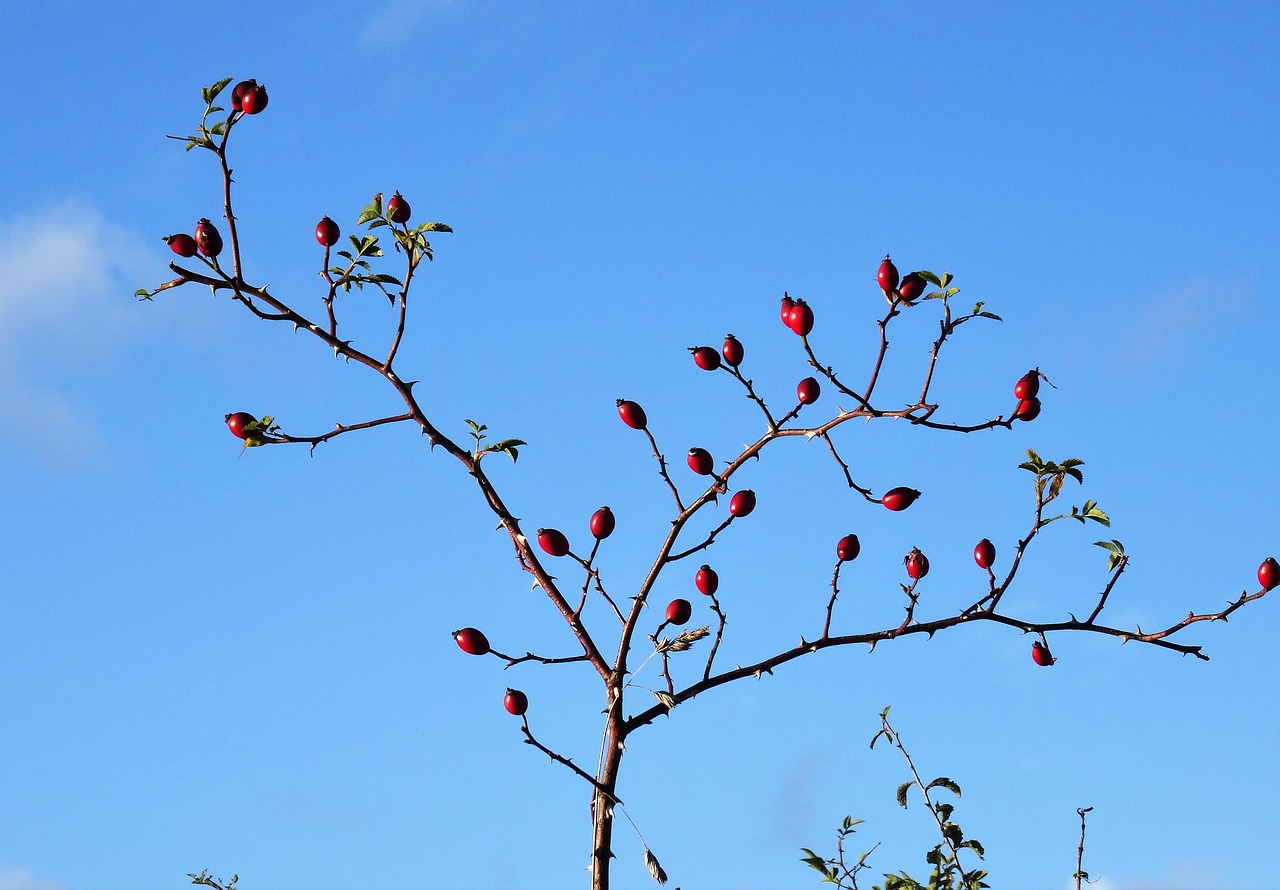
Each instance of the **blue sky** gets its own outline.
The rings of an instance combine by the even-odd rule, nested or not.
[[[1120,538],[1133,558],[1105,613],[1116,625],[1157,628],[1256,588],[1256,566],[1279,551],[1274,274],[1280,15],[1272,4],[964,4],[500,4],[407,2],[262,4],[35,4],[6,16],[0,234],[0,890],[183,887],[187,871],[240,872],[242,888],[585,887],[590,824],[584,783],[527,746],[500,701],[508,684],[526,690],[537,737],[583,764],[594,763],[602,701],[587,669],[514,667],[461,655],[448,631],[475,624],[503,651],[560,651],[571,641],[520,571],[460,467],[398,426],[343,437],[322,447],[240,450],[221,422],[230,410],[273,415],[299,435],[397,410],[375,376],[193,287],[138,305],[131,292],[166,279],[164,236],[221,212],[213,159],[163,138],[195,126],[201,86],[226,76],[264,81],[271,106],[236,130],[237,206],[250,278],[319,313],[315,220],[328,213],[348,231],[373,192],[403,192],[418,218],[450,223],[422,277],[401,365],[443,430],[465,437],[465,417],[529,442],[518,463],[491,471],[525,525],[562,527],[578,549],[593,509],[610,503],[619,522],[600,559],[617,591],[643,577],[671,508],[643,441],[617,421],[615,398],[639,399],[669,457],[696,443],[725,458],[762,429],[730,377],[695,370],[684,348],[736,334],[747,346],[744,370],[783,411],[809,368],[776,313],[784,289],[815,306],[814,350],[855,381],[870,367],[882,305],[872,277],[886,251],[904,268],[944,270],[1005,322],[966,325],[944,352],[934,388],[944,418],[970,422],[1010,410],[1013,380],[1036,365],[1054,382],[1036,422],[967,436],[883,424],[844,430],[842,446],[865,484],[925,491],[911,510],[894,515],[849,494],[820,443],[780,442],[743,473],[761,507],[712,548],[731,622],[719,658],[747,664],[820,629],[835,540],[853,530],[864,544],[837,616],[850,633],[898,620],[902,554],[919,545],[933,562],[922,607],[939,616],[979,597],[986,584],[968,554],[988,536],[1004,561],[1032,518],[1024,449],[1087,461],[1074,504],[1093,497],[1112,515],[1112,530],[1051,526],[1006,600],[1011,611],[1045,621],[1088,610],[1107,577],[1098,537]],[[631,739],[620,789],[629,814],[677,886],[736,889],[817,886],[798,848],[832,851],[839,819],[854,814],[877,871],[918,870],[931,839],[923,810],[893,804],[904,764],[870,739],[886,704],[922,770],[960,782],[959,823],[985,844],[995,886],[1055,890],[1071,885],[1080,806],[1093,806],[1084,864],[1106,890],[1260,889],[1274,869],[1274,801],[1280,794],[1280,611],[1270,598],[1182,636],[1213,656],[1208,663],[1103,637],[1053,636],[1056,667],[1036,669],[1018,632],[992,626],[822,653],[700,698]],[[899,319],[884,388],[913,395],[936,323],[932,305]],[[642,847],[625,822],[617,827],[616,888],[649,887]],[[343,305],[359,343],[385,343],[387,306],[368,294]],[[656,595],[693,593],[678,565]]]

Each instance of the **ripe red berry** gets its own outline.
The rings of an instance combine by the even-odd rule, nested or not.
[[[898,286],[898,292],[902,302],[908,304],[912,303],[922,295],[928,281],[918,272],[912,272],[904,276]]]
[[[917,548],[913,548],[910,552],[904,559],[904,564],[908,575],[913,579],[918,580],[926,576],[929,570],[929,562],[926,556]]]
[[[820,394],[821,389],[819,383],[813,376],[802,379],[797,387],[797,396],[799,403],[807,405],[816,402]]]
[[[850,534],[843,537],[838,541],[836,551],[839,562],[851,561],[856,558],[860,552],[860,542],[856,534]]]
[[[241,97],[241,110],[246,114],[251,115],[259,113],[267,107],[268,97],[265,85],[256,85],[243,93]]]
[[[699,569],[695,575],[695,585],[702,594],[710,596],[714,594],[718,588],[718,574],[708,565],[704,563]]]
[[[878,269],[877,276],[877,282],[882,290],[891,292],[899,285],[899,273],[896,267],[892,262],[889,255],[887,254]]]
[[[1033,642],[1032,653],[1032,658],[1035,663],[1040,666],[1052,666],[1055,660],[1047,646],[1037,640]]]
[[[249,434],[245,427],[256,422],[256,418],[252,415],[246,412],[237,412],[235,413],[227,414],[224,419],[231,433],[238,438],[245,439]]]
[[[665,615],[667,622],[674,625],[683,625],[688,621],[691,616],[692,608],[691,603],[687,600],[681,598],[673,600],[669,603]]]
[[[242,103],[244,95],[251,90],[256,89],[258,83],[253,79],[249,79],[236,84],[231,93],[231,103],[234,111],[243,111]]]
[[[619,414],[624,423],[632,429],[643,430],[647,428],[647,417],[642,407],[634,401],[618,399],[616,403]]]
[[[687,457],[687,463],[691,470],[700,475],[708,475],[712,474],[714,467],[714,462],[712,456],[704,448],[694,447],[689,450]]]
[[[197,245],[195,239],[190,235],[183,233],[179,233],[168,236],[163,239],[174,253],[180,256],[189,258],[194,256],[197,251]]]
[[[702,346],[694,348],[689,348],[698,367],[704,370],[713,371],[720,367],[721,359],[720,353],[710,346]]]
[[[318,243],[325,247],[331,247],[335,245],[339,239],[340,234],[340,230],[337,224],[326,215],[316,226],[315,231],[315,236]]]
[[[409,203],[397,191],[387,203],[386,208],[387,214],[391,221],[397,223],[405,223],[409,220],[411,213],[411,209]]]
[[[736,517],[744,517],[750,514],[754,509],[756,505],[756,496],[753,490],[747,489],[742,489],[734,494],[730,501],[729,508],[730,515]]]
[[[892,511],[899,511],[907,509],[920,495],[920,491],[905,487],[897,487],[887,492],[881,499],[881,503],[888,509]]]
[[[453,632],[453,637],[458,646],[466,653],[479,656],[487,654],[490,650],[489,642],[483,633],[476,628],[466,627]]]
[[[507,711],[514,716],[521,716],[526,713],[528,706],[528,699],[526,694],[519,690],[508,688],[504,698],[504,706]]]
[[[976,564],[983,569],[990,569],[994,562],[995,554],[995,547],[989,539],[984,538],[975,546],[973,554]]]
[[[553,528],[539,528],[536,533],[538,544],[544,551],[552,556],[559,557],[566,555],[570,549],[568,540],[562,532]]]
[[[607,538],[613,531],[615,527],[615,518],[609,506],[602,506],[591,515],[590,522],[590,532],[597,539]]]
[[[794,333],[800,336],[806,336],[812,331],[814,324],[814,315],[812,310],[804,300],[795,300],[788,321],[788,325]]]
[[[785,291],[781,303],[781,319],[783,324],[789,328],[791,325],[790,318],[795,302]]]
[[[220,233],[208,218],[201,218],[197,224],[194,234],[194,240],[200,253],[206,256],[215,257],[220,253],[223,247],[223,243]]]
[[[1020,378],[1015,384],[1013,392],[1016,398],[1020,400],[1027,400],[1037,396],[1039,387],[1039,374],[1038,369],[1032,369]]]
[[[742,361],[744,357],[744,348],[741,342],[732,334],[728,334],[724,342],[721,350],[725,363],[733,367],[737,367]]]
[[[1268,557],[1260,564],[1257,574],[1258,580],[1263,589],[1268,591],[1276,587],[1280,582],[1280,565],[1274,557]]]
[[[1041,404],[1039,398],[1032,397],[1018,402],[1013,415],[1019,420],[1026,421],[1034,420],[1039,415],[1041,408]]]

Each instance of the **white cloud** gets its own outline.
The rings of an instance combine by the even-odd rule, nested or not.
[[[117,353],[125,333],[140,323],[131,293],[146,276],[154,276],[158,251],[147,246],[139,234],[107,222],[96,210],[77,202],[63,202],[39,212],[0,221],[0,345],[0,402],[10,407],[0,415],[0,433],[58,460],[89,450],[94,433],[54,378],[73,376]]]
[[[364,46],[383,46],[402,42],[409,38],[417,25],[431,14],[448,10],[462,5],[466,0],[387,0],[381,11],[376,13],[360,32],[358,42]]]
[[[64,886],[56,883],[35,878],[32,868],[27,867],[15,869],[8,869],[0,868],[0,890],[67,890]]]

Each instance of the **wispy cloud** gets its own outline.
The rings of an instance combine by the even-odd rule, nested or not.
[[[52,882],[39,879],[35,877],[32,869],[28,867],[12,869],[0,868],[0,890],[66,890],[65,886]]]
[[[1251,290],[1246,283],[1232,282],[1228,284],[1199,280],[1152,295],[1134,307],[1136,311],[1127,325],[1119,334],[1115,361],[1127,369],[1145,371],[1168,363],[1197,339],[1214,337],[1216,325],[1243,312],[1248,300],[1241,300],[1241,294],[1248,296]]]
[[[363,46],[381,46],[400,43],[411,37],[413,32],[428,16],[464,5],[468,0],[386,0],[381,9],[374,12],[373,16],[360,31],[358,42]]]
[[[156,250],[147,247],[140,235],[106,221],[96,210],[77,202],[67,202],[0,222],[0,326],[0,401],[10,407],[0,414],[0,435],[23,442],[56,459],[69,459],[92,446],[95,433],[60,386],[59,382],[107,359],[118,350],[124,333],[139,323],[128,295],[155,266]]]

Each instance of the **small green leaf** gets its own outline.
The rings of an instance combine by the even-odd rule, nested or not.
[[[918,274],[931,284],[940,287],[944,287],[945,285],[939,278],[939,277],[930,271],[924,270],[919,270]]]
[[[948,777],[937,777],[926,786],[926,790],[938,787],[944,788],[952,792],[958,797],[962,796],[960,786]]]
[[[947,298],[949,298],[960,292],[960,289],[956,287],[950,287],[946,289],[944,296]]]
[[[145,288],[140,288],[134,292],[134,296],[140,299],[147,300],[151,300],[152,298],[150,291]]]
[[[953,276],[947,272],[943,272],[938,281],[938,286],[945,288],[948,286],[953,279]]]
[[[898,787],[896,793],[896,799],[899,806],[906,808],[907,806],[907,793],[913,782],[905,782]]]
[[[1001,316],[988,312],[980,312],[977,317],[981,317],[999,321],[1003,320]]]
[[[422,231],[441,232],[452,233],[454,230],[446,224],[438,222],[427,222],[418,228]]]

